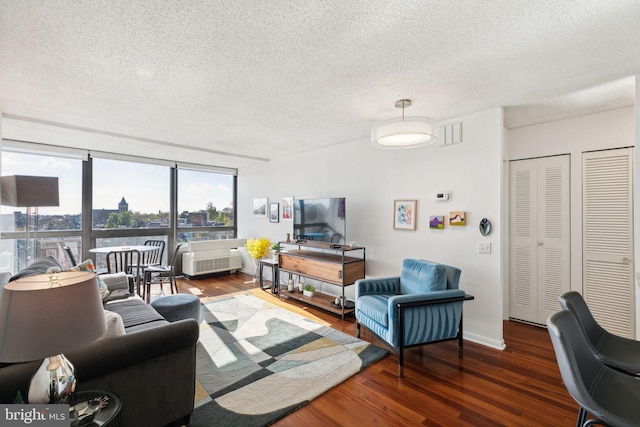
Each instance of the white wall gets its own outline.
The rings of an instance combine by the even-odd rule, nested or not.
[[[507,142],[510,160],[565,154],[571,154],[571,256],[571,289],[582,292],[582,152],[634,146],[634,108],[630,107],[606,112],[515,129],[508,131]]]
[[[462,123],[463,143],[442,147],[437,145],[407,150],[380,150],[371,147],[367,139],[332,146],[271,161],[267,164],[240,168],[238,175],[238,233],[240,238],[266,237],[273,241],[283,240],[292,229],[291,222],[269,223],[268,219],[258,219],[251,216],[252,198],[268,197],[270,202],[280,202],[282,197],[310,198],[317,197],[346,197],[347,239],[366,247],[366,274],[370,277],[399,275],[402,259],[410,257],[427,259],[456,266],[462,269],[460,288],[475,296],[475,301],[464,303],[465,338],[503,349],[502,326],[501,235],[502,231],[501,204],[503,125],[502,109],[493,109],[452,120]],[[417,199],[417,231],[393,230],[393,199]],[[468,225],[464,227],[450,227],[446,225],[444,230],[430,230],[428,226],[429,215],[444,215],[448,218],[450,211],[466,211]],[[478,223],[484,217],[490,219],[493,226],[491,235],[484,237],[478,232]],[[479,241],[492,242],[492,254],[477,254]],[[448,191],[453,195],[448,203],[435,202],[435,192]],[[338,295],[338,288],[324,284],[320,291]],[[245,266],[251,266],[250,258],[245,257]],[[353,286],[348,291],[353,295]]]

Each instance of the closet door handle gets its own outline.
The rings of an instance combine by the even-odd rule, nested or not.
[[[537,242],[538,246],[541,246],[545,243],[543,241],[539,241]]]
[[[632,261],[630,259],[625,257],[625,258],[622,259],[623,263],[628,264]]]

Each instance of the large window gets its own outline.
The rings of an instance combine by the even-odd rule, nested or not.
[[[0,207],[0,272],[16,273],[38,256],[54,256],[67,268],[71,267],[71,261],[65,250],[70,250],[77,262],[90,257],[97,261],[89,249],[96,247],[123,245],[140,245],[150,239],[160,239],[167,242],[163,262],[168,262],[176,242],[196,240],[236,238],[236,178],[234,170],[219,169],[108,154],[103,153],[94,157],[85,151],[3,140],[1,163],[2,175],[54,176],[59,178],[59,191],[60,207],[40,207],[36,218],[31,217],[27,228],[27,207]],[[91,189],[82,183],[91,183]]]
[[[94,229],[158,228],[167,228],[171,227],[170,204],[170,168],[166,166],[100,158],[93,158],[93,196],[92,225]]]
[[[178,189],[178,235],[180,240],[203,240],[210,239],[231,238],[235,236],[235,227],[234,197],[235,179],[233,175],[204,170],[197,170],[180,168],[177,175]]]
[[[79,156],[71,157],[55,154],[36,154],[5,149],[2,153],[2,175],[24,175],[58,177],[59,193],[59,207],[24,207],[0,206],[0,228],[2,235],[0,242],[0,271],[17,272],[33,259],[42,256],[50,255],[59,259],[64,267],[71,267],[70,262],[63,249],[65,245],[69,247],[77,254],[81,253],[82,161]],[[27,218],[28,210],[32,214]]]

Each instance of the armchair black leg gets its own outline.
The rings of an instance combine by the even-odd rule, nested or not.
[[[360,324],[357,319],[356,322],[356,338],[360,338]]]
[[[463,356],[463,314],[461,314],[460,319],[458,331],[458,335],[459,353],[459,357],[462,358]]]

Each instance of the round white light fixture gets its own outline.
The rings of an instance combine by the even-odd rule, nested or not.
[[[432,119],[419,117],[404,117],[404,108],[411,106],[412,102],[408,99],[401,99],[396,102],[395,107],[402,108],[402,117],[385,121],[377,124],[372,127],[371,134],[371,143],[374,147],[386,149],[398,149],[411,148],[428,145],[436,141],[437,137],[436,131],[437,127],[437,123]]]

